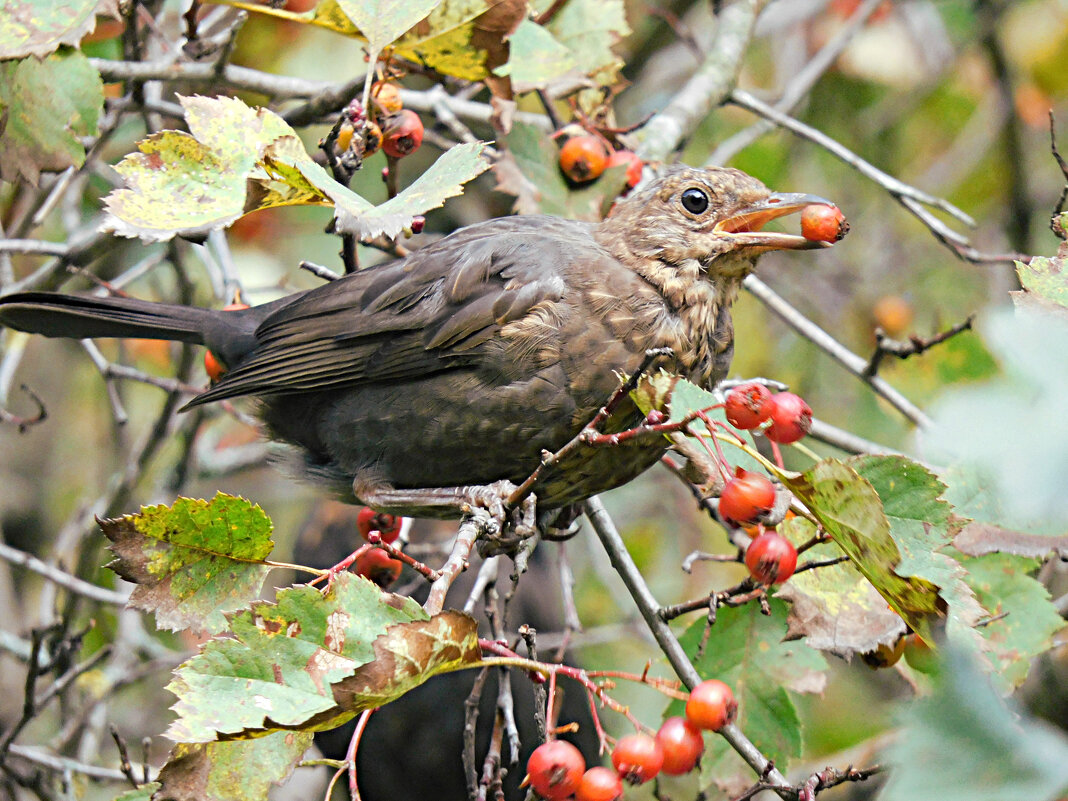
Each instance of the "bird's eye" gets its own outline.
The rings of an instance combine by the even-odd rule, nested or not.
[[[689,188],[684,191],[681,196],[681,202],[684,208],[689,212],[693,214],[701,214],[708,208],[709,202],[709,198],[705,192],[696,188]]]

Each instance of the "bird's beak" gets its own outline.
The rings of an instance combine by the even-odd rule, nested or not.
[[[768,250],[797,249],[813,249],[829,247],[834,243],[824,241],[810,240],[798,235],[761,230],[765,224],[776,218],[800,211],[808,205],[820,205],[835,206],[832,202],[815,195],[799,193],[772,193],[763,201],[747,208],[716,224],[714,232],[728,235],[737,248]]]

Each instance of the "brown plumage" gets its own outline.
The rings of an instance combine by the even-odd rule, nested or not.
[[[96,298],[32,293],[0,299],[0,323],[50,336],[144,336],[204,343],[231,369],[222,379],[188,406],[245,395],[256,396],[271,437],[300,447],[303,472],[344,495],[396,511],[420,514],[453,514],[465,488],[505,479],[519,483],[538,465],[543,450],[555,451],[575,436],[650,348],[670,347],[675,355],[664,366],[707,388],[725,376],[734,346],[730,306],[757,257],[764,250],[821,247],[798,236],[759,231],[766,221],[822,199],[770,193],[760,182],[736,170],[675,167],[626,199],[600,224],[537,216],[502,218],[467,227],[398,261],[363,270],[318,288],[244,311],[220,312],[117,298]],[[630,447],[586,449],[537,487],[541,508],[561,507],[628,481],[658,459],[663,445],[648,442]],[[607,424],[617,431],[642,419],[627,400]]]

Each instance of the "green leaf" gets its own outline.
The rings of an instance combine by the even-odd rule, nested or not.
[[[569,50],[555,39],[546,29],[529,19],[524,19],[514,33],[509,37],[510,53],[508,62],[495,70],[495,74],[510,77],[516,91],[526,91],[536,88],[543,88],[550,82],[574,69],[575,62]]]
[[[981,601],[995,618],[977,630],[988,643],[987,656],[995,662],[993,675],[999,686],[1007,690],[1020,685],[1027,676],[1033,657],[1049,650],[1053,645],[1053,636],[1065,628],[1065,621],[1050,602],[1050,595],[1044,586],[1029,575],[1040,564],[1037,560],[1002,554],[991,554],[963,561],[967,572],[966,580]]]
[[[113,191],[105,200],[108,216],[105,226],[120,235],[152,241],[167,240],[177,234],[193,237],[230,224],[246,211],[246,186],[249,179],[266,175],[258,164],[264,149],[278,138],[297,135],[280,117],[265,109],[252,109],[236,98],[211,98],[196,96],[178,98],[185,110],[190,132],[162,131],[139,143],[139,153],[128,155],[116,168],[128,187]]]
[[[368,580],[344,572],[338,576],[325,595],[313,587],[301,586],[280,591],[276,603],[259,602],[233,617],[231,627],[234,639],[214,639],[203,648],[202,652],[182,665],[168,688],[180,699],[173,707],[179,716],[166,734],[178,742],[207,742],[219,735],[297,726],[335,706],[331,685],[352,674],[356,668],[375,658],[373,642],[391,624],[425,618],[425,613],[409,598],[383,603],[384,594]]]
[[[1068,308],[1068,271],[1066,263],[1068,256],[1068,246],[1061,244],[1056,258],[1036,257],[1027,263],[1015,261],[1017,275],[1025,291],[1062,307]]]
[[[158,782],[151,782],[142,785],[135,789],[127,791],[116,797],[113,801],[150,801],[153,795],[161,786]]]
[[[893,571],[900,576],[925,579],[939,588],[939,593],[947,603],[949,620],[965,627],[973,626],[985,613],[964,580],[966,573],[955,559],[939,551],[948,545],[959,526],[950,506],[942,497],[946,487],[933,473],[921,465],[902,456],[862,456],[847,460],[847,464],[872,485],[882,502],[883,510],[890,525],[890,534],[903,556]]]
[[[889,780],[879,797],[880,801],[1052,801],[1068,789],[1068,739],[1041,721],[1006,706],[970,661],[960,651],[950,650],[948,668],[939,672],[940,678],[932,695],[910,703],[903,726],[891,746],[887,759],[892,765]]]
[[[599,179],[581,188],[570,189],[558,166],[558,148],[550,137],[534,126],[517,121],[506,138],[507,153],[493,165],[498,182],[497,189],[517,197],[516,210],[522,214],[543,213],[573,219],[595,221],[601,220],[625,184],[625,165],[606,170]]]
[[[617,82],[622,60],[611,50],[619,41],[630,33],[623,0],[568,0],[545,26],[549,32],[570,51],[580,73],[593,78],[599,86],[609,86]],[[539,13],[551,6],[552,0],[537,0],[532,4]]]
[[[822,692],[825,682],[826,662],[820,654],[801,642],[782,642],[786,629],[787,607],[781,600],[770,599],[771,616],[763,615],[756,603],[734,608],[719,608],[702,655],[693,662],[701,678],[715,678],[728,683],[739,703],[738,725],[766,756],[784,770],[789,759],[801,753],[802,738],[801,724],[789,692]],[[702,762],[702,786],[752,772],[720,737],[709,742]],[[706,621],[700,620],[689,627],[679,640],[689,656],[695,658],[706,629]]]
[[[269,566],[263,563],[273,548],[270,520],[260,507],[244,499],[219,493],[210,502],[180,497],[172,506],[142,507],[141,513],[99,522],[117,558],[108,566],[125,579],[138,584],[130,598],[130,605],[155,614],[158,628],[174,630],[189,628],[217,633],[226,627],[225,613],[244,606],[258,596]]]
[[[852,563],[847,562],[798,573],[776,590],[775,596],[790,602],[788,638],[804,637],[810,647],[846,658],[873,651],[880,645],[892,643],[905,633],[906,627],[900,616],[889,607],[886,601]],[[796,516],[779,525],[779,531],[797,546],[815,535],[816,527],[809,521]],[[832,542],[818,544],[804,553],[805,560],[825,560],[842,556],[842,550]]]
[[[45,57],[64,45],[77,46],[83,37],[95,30],[97,15],[120,18],[117,0],[22,0],[4,4],[4,23],[0,28],[0,60],[19,59],[29,56]]]
[[[281,784],[291,775],[297,763],[312,744],[313,735],[309,732],[276,732],[265,736],[247,740],[191,744],[181,743],[175,746],[159,774],[161,789],[156,797],[184,801],[265,801],[272,785]]]
[[[36,186],[41,171],[60,171],[72,166],[81,167],[86,154],[78,137],[97,135],[104,98],[100,76],[82,53],[65,49],[42,60],[34,57],[0,63],[0,179],[14,182],[21,178]]]
[[[879,496],[870,483],[862,478],[848,465],[833,459],[826,459],[800,474],[784,474],[780,476],[785,484],[805,505],[820,522],[829,536],[848,555],[859,570],[912,629],[929,641],[931,637],[930,618],[939,615],[939,599],[936,585],[920,578],[904,578],[895,571],[903,557],[890,532],[890,527]]]
[[[430,13],[443,0],[337,0],[339,6],[345,14],[357,27],[368,42],[369,49],[373,62],[379,52]]]

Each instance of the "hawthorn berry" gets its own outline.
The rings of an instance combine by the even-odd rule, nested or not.
[[[634,152],[627,150],[617,150],[610,155],[606,167],[609,168],[621,165],[626,165],[627,169],[625,174],[627,187],[633,188],[640,182],[644,163]]]
[[[389,587],[399,576],[403,567],[402,562],[391,557],[383,550],[379,548],[370,548],[356,558],[353,569],[356,574],[367,578],[384,589]]]
[[[583,774],[579,787],[575,794],[575,801],[616,801],[622,797],[623,791],[623,785],[622,780],[616,772],[606,767],[596,766],[589,769]]]
[[[738,429],[749,430],[757,427],[770,417],[772,392],[765,386],[757,383],[749,383],[735,387],[728,393],[725,403],[725,416],[729,423]]]
[[[700,730],[681,716],[674,716],[666,719],[662,724],[656,734],[656,740],[660,744],[664,757],[662,772],[668,775],[680,775],[690,772],[696,765],[703,751],[704,743]]]
[[[913,320],[913,309],[908,300],[898,295],[885,295],[878,299],[872,308],[872,315],[877,325],[885,331],[891,337],[901,337],[907,333]]]
[[[735,477],[726,483],[719,500],[719,512],[724,519],[732,523],[741,524],[752,522],[771,509],[775,501],[775,489],[771,481],[761,474],[738,468]]]
[[[601,139],[593,135],[588,134],[570,137],[562,147],[559,154],[559,164],[566,177],[576,183],[584,183],[594,180],[602,174],[608,163],[609,155],[607,149]]]
[[[781,444],[788,444],[798,441],[808,433],[812,425],[812,410],[804,400],[794,393],[783,392],[772,395],[771,418],[771,425],[762,432],[769,440]]]
[[[729,686],[717,679],[709,679],[694,687],[686,703],[685,718],[693,726],[699,729],[717,731],[735,719],[737,712],[737,702]]]
[[[660,772],[664,759],[662,747],[655,739],[639,732],[621,738],[617,743],[611,755],[612,763],[620,777],[631,784],[640,784],[651,780]]]
[[[355,131],[353,124],[347,121],[342,123],[338,130],[338,134],[336,140],[337,151],[342,153],[348,150],[351,145]]]
[[[911,633],[904,638],[905,642],[903,652],[904,657],[908,665],[916,671],[927,674],[935,673],[938,668],[938,657],[934,649],[915,633]]]
[[[357,518],[357,527],[363,539],[368,539],[371,531],[378,531],[383,542],[392,543],[399,537],[402,521],[401,517],[376,511],[368,507],[362,507],[358,513]]]
[[[412,219],[410,226],[410,228],[413,234],[420,234],[424,230],[426,218],[422,215],[415,215]]]
[[[369,156],[378,151],[383,144],[383,133],[379,125],[374,122],[368,121],[365,126],[363,134],[364,138],[364,156]]]
[[[891,644],[881,644],[874,649],[861,655],[862,660],[870,667],[874,669],[881,669],[890,667],[896,664],[905,652],[907,637],[899,637]]]
[[[573,795],[579,787],[585,772],[585,761],[578,749],[569,742],[561,740],[552,740],[538,746],[532,753],[527,764],[527,775],[530,784],[538,794],[549,801],[563,801]]]
[[[395,158],[401,158],[410,154],[420,147],[424,136],[424,128],[420,118],[415,112],[408,109],[403,109],[399,111],[382,118],[382,148],[386,154]]]
[[[400,90],[395,84],[387,82],[377,81],[372,86],[370,95],[373,103],[382,114],[392,114],[400,111],[403,107],[403,103],[400,97]]]
[[[802,212],[800,222],[802,235],[805,239],[817,241],[836,242],[842,239],[848,232],[851,227],[838,207],[819,204],[814,204],[805,207]]]
[[[745,563],[752,577],[761,584],[769,585],[784,582],[792,576],[796,568],[798,552],[791,542],[776,531],[767,531],[752,540],[745,553]]]

